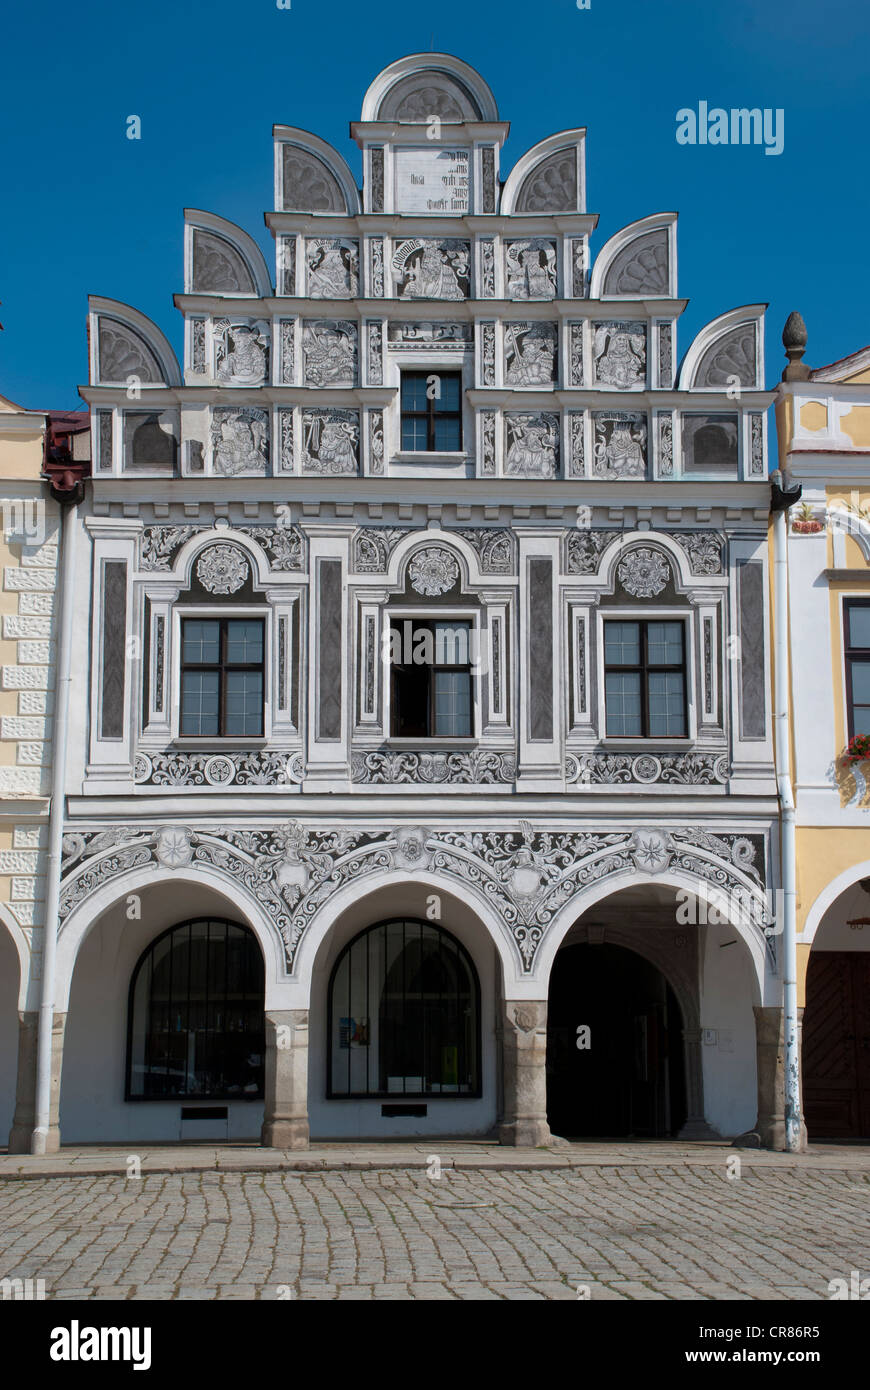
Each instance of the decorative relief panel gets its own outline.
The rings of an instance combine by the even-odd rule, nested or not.
[[[293,384],[295,380],[295,322],[291,320],[282,320],[280,324],[281,354],[281,380],[283,384]]]
[[[304,382],[306,386],[341,388],[354,387],[357,379],[358,344],[358,326],[350,321],[304,321],[302,336],[302,347]]]
[[[124,324],[99,316],[99,380],[109,382],[126,382],[128,377],[135,376],[143,383],[159,383],[163,378],[162,370],[154,354],[142,338],[135,331]]]
[[[671,539],[683,549],[689,558],[692,575],[707,576],[722,575],[724,571],[723,559],[726,542],[725,533],[714,531],[700,531],[696,532],[674,531],[669,533]]]
[[[658,297],[667,295],[669,287],[668,263],[669,257],[667,229],[658,229],[633,240],[616,255],[606,274],[602,294],[641,297],[646,295]]]
[[[658,472],[660,477],[671,477],[673,473],[673,423],[671,413],[657,413],[658,439]]]
[[[588,290],[587,275],[587,252],[585,239],[576,239],[571,242],[572,272],[572,295],[576,298],[586,298]]]
[[[346,211],[345,197],[336,178],[323,162],[312,153],[286,142],[283,148],[283,209],[313,212],[342,213]]]
[[[736,377],[741,386],[753,387],[756,379],[757,361],[756,333],[754,323],[736,327],[708,348],[701,360],[695,374],[694,385],[700,387],[717,387],[730,385],[729,378]]]
[[[507,385],[522,386],[551,385],[557,380],[557,328],[553,323],[531,322],[506,324],[504,334],[504,378]]]
[[[584,383],[584,328],[582,323],[572,323],[569,327],[570,357],[570,386],[575,387],[582,387]]]
[[[427,597],[435,597],[451,591],[456,585],[459,579],[459,567],[451,552],[439,547],[427,546],[414,554],[408,566],[407,575],[411,587],[415,592]]]
[[[388,348],[404,350],[418,348],[425,350],[435,347],[453,347],[464,349],[472,343],[473,328],[472,324],[427,321],[421,322],[405,322],[393,321],[388,324]]]
[[[113,412],[109,410],[101,410],[97,412],[98,418],[98,466],[100,471],[111,471],[113,464]]]
[[[207,293],[241,293],[256,294],[256,288],[249,268],[239,251],[222,237],[208,230],[198,228],[193,231],[192,280],[192,291]]]
[[[495,386],[496,382],[495,369],[495,322],[486,322],[481,324],[482,374],[482,385],[487,386]]]
[[[384,433],[384,414],[382,410],[369,410],[369,438],[370,472],[372,476],[381,476],[384,472],[385,456]]]
[[[368,364],[368,385],[383,385],[383,330],[381,322],[369,322],[367,326],[368,342],[367,360]]]
[[[670,567],[660,550],[645,547],[631,550],[617,566],[617,577],[620,584],[625,591],[633,596],[646,598],[656,596],[663,592],[672,577]]]
[[[222,476],[236,476],[244,474],[266,474],[269,466],[269,417],[266,410],[253,407],[240,408],[226,407],[215,407],[212,412],[211,439],[213,472]]]
[[[204,589],[213,594],[228,595],[236,592],[243,587],[249,576],[249,565],[246,555],[237,547],[230,544],[219,543],[211,546],[202,551],[195,564],[195,575]]]
[[[282,408],[278,410],[280,450],[280,468],[282,473],[291,473],[295,471],[294,433],[294,408]]]
[[[359,294],[359,241],[355,239],[319,237],[306,240],[307,293],[309,298],[337,299],[356,298]]]
[[[673,385],[673,365],[672,324],[663,321],[658,327],[658,374],[659,386],[665,389],[671,389]]]
[[[759,414],[751,414],[749,418],[750,426],[750,467],[749,471],[751,476],[764,476],[763,416]]]
[[[505,248],[506,297],[519,300],[553,299],[557,293],[557,251],[555,241],[544,238],[534,238],[525,240],[507,242]]]
[[[303,410],[302,423],[302,468],[304,473],[330,475],[356,475],[359,470],[359,413],[354,410],[312,409]]]
[[[312,830],[292,820],[272,829],[170,826],[141,829],[129,826],[79,831],[64,836],[59,914],[62,932],[71,913],[98,888],[148,864],[165,871],[202,867],[225,878],[233,893],[251,896],[270,919],[283,944],[286,970],[293,971],[301,940],[319,909],[336,890],[389,867],[418,868],[453,881],[462,896],[480,895],[500,917],[524,973],[531,973],[547,929],[563,906],[605,878],[647,877],[669,870],[682,872],[690,882],[702,878],[751,905],[756,928],[763,937],[775,927],[763,895],[764,848],[762,836],[714,835],[698,827],[614,831],[610,833],[536,831],[529,822],[520,822],[518,831],[391,830],[374,832]],[[512,755],[476,751],[465,754],[360,754],[353,757],[353,778],[367,781],[384,776],[390,781],[514,780]]]
[[[373,147],[370,152],[371,166],[371,208],[373,212],[379,212],[384,210],[384,147]]]
[[[354,536],[353,551],[353,568],[356,573],[381,574],[386,573],[391,553],[400,540],[409,533],[409,528],[374,527],[360,529]]]
[[[287,785],[300,782],[300,754],[252,752],[184,753],[172,750],[168,752],[139,752],[134,763],[134,781],[137,786],[204,787]]]
[[[281,294],[289,296],[296,295],[296,236],[284,236],[279,238],[280,275]]]
[[[593,472],[595,476],[607,478],[644,478],[646,470],[647,423],[644,415],[627,412],[593,412],[594,435],[593,454]]]
[[[565,775],[568,785],[577,782],[600,785],[636,784],[651,785],[659,782],[683,785],[725,785],[730,775],[730,769],[727,757],[721,754],[703,754],[691,753],[675,755],[653,754],[569,754],[566,759]]]
[[[372,237],[369,241],[371,266],[371,295],[375,298],[384,298],[384,241],[382,237]]]
[[[197,374],[206,374],[206,321],[201,318],[191,319],[191,370]]]
[[[406,299],[432,298],[436,299],[465,300],[470,293],[470,242],[452,238],[436,240],[414,238],[400,243],[393,256],[392,267],[399,298]]]
[[[480,240],[481,272],[481,298],[495,298],[495,263],[494,242],[493,238],[484,238]]]
[[[303,537],[298,527],[254,524],[227,528],[226,533],[229,537],[235,532],[246,534],[258,544],[268,556],[271,568],[276,571],[301,571],[304,566]],[[155,526],[143,528],[140,538],[140,570],[146,572],[165,573],[171,571],[178,551],[192,536],[214,530],[210,526]]]
[[[622,532],[611,530],[578,530],[568,532],[565,551],[565,573],[572,574],[594,575],[598,573],[600,558],[606,548],[615,540],[619,538]]]
[[[495,476],[496,470],[496,416],[494,412],[483,412],[481,423],[482,449],[480,470],[482,476],[489,477]]]
[[[482,165],[482,210],[484,214],[494,214],[496,197],[495,186],[494,149],[489,146],[484,146],[481,153]]]
[[[515,537],[508,529],[478,528],[459,529],[455,532],[474,548],[478,556],[481,572],[485,574],[504,575],[516,573],[517,566]]]
[[[574,477],[585,477],[585,412],[569,412],[570,449],[569,476]]]
[[[646,378],[646,326],[639,322],[613,322],[595,324],[593,353],[596,383],[624,390],[644,385]]]
[[[545,411],[531,414],[507,412],[505,416],[505,475],[512,476],[551,478],[557,476],[559,460],[559,416]]]
[[[576,150],[572,148],[557,152],[544,160],[528,174],[520,189],[516,206],[517,212],[571,212],[576,210],[578,198]]]
[[[221,383],[236,386],[257,386],[263,384],[268,375],[269,327],[263,320],[253,323],[234,323],[227,318],[215,320],[214,331],[216,376]]]
[[[514,783],[516,775],[516,760],[514,754],[476,749],[469,752],[438,753],[410,752],[354,754],[352,760],[352,779],[354,783],[365,784],[485,784]]]

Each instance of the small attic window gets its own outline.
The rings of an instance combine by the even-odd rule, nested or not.
[[[124,473],[171,474],[175,473],[178,447],[176,418],[169,412],[126,412],[124,418]]]

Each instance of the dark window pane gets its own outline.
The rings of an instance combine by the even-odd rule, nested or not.
[[[460,421],[456,419],[435,417],[435,450],[457,452],[461,447]]]
[[[259,621],[234,621],[229,622],[227,626],[227,661],[232,664],[254,664],[261,663],[263,658],[263,624]]]
[[[402,422],[402,449],[406,451],[425,451],[427,447],[427,425],[425,419],[411,418],[404,418]]]
[[[184,620],[183,625],[183,639],[182,662],[186,664],[217,664],[220,659],[220,623],[212,621]]]
[[[851,661],[852,697],[855,704],[870,704],[870,663],[857,661]]]
[[[438,378],[440,386],[440,394],[435,397],[434,406],[436,413],[440,411],[458,411],[460,407],[460,379],[455,376],[442,375]]]
[[[433,626],[434,632],[434,660],[436,665],[467,666],[471,664],[472,653],[471,648],[471,625],[467,623],[435,622]]]
[[[607,736],[622,737],[633,737],[642,735],[641,708],[641,673],[625,672],[606,672],[605,681],[606,730]]]
[[[219,688],[219,672],[187,670],[182,676],[181,707],[181,735],[193,737],[206,737],[218,735]]]
[[[647,629],[648,659],[650,665],[681,665],[683,654],[683,625],[679,622],[650,622]]]
[[[683,678],[681,673],[650,673],[649,678],[649,698],[650,728],[650,737],[679,736],[685,733]]]
[[[260,736],[262,730],[262,714],[263,696],[262,675],[261,671],[227,671],[226,676],[226,719],[225,736],[232,737]]]
[[[850,605],[848,612],[849,616],[849,624],[848,645],[855,648],[870,648],[870,607]]]
[[[855,706],[853,710],[854,735],[870,734],[870,706]]]
[[[402,410],[427,411],[427,388],[426,377],[403,374],[402,379]]]
[[[639,624],[635,622],[606,622],[605,627],[605,664],[628,665],[637,665],[640,661],[640,647]]]

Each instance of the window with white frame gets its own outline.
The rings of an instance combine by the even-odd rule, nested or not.
[[[401,738],[468,738],[474,736],[474,655],[476,628],[470,620],[395,616],[390,621],[390,736]]]
[[[679,619],[621,619],[604,620],[604,692],[606,736],[620,738],[686,738],[689,733],[687,699],[685,623]]]
[[[265,618],[250,616],[209,615],[181,617],[180,696],[179,733],[181,737],[202,738],[261,738],[264,734],[265,648]]]

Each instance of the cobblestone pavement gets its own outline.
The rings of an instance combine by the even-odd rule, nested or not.
[[[100,1176],[0,1182],[0,1277],[44,1279],[48,1299],[578,1299],[578,1286],[587,1286],[590,1299],[827,1299],[830,1279],[870,1268],[868,1229],[869,1174],[865,1171],[744,1168],[741,1177],[729,1179],[723,1164],[586,1167],[573,1171],[444,1171],[436,1181],[424,1169],[310,1173],[285,1172],[164,1174],[134,1180]]]

